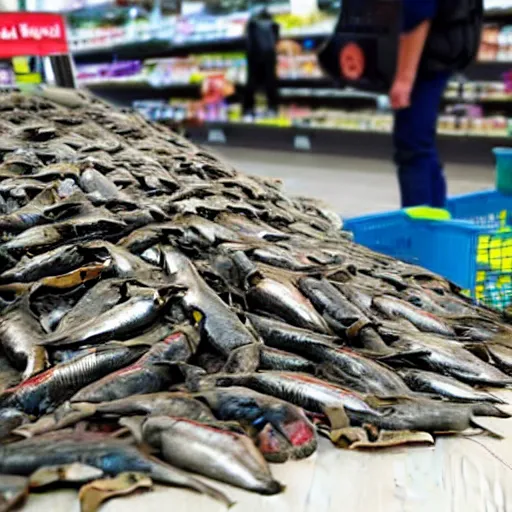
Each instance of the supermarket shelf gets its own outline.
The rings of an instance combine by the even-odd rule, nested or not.
[[[501,81],[502,75],[512,70],[512,61],[477,61],[462,73],[467,79],[474,81]]]
[[[133,101],[142,100],[153,100],[158,99],[167,100],[171,98],[195,98],[199,99],[201,96],[200,84],[179,84],[163,87],[154,87],[144,82],[130,81],[128,82],[113,82],[95,83],[89,84],[85,87],[94,94],[119,106],[131,106]]]
[[[334,88],[334,84],[329,79],[284,79],[279,81],[281,103],[288,103],[307,104],[313,106],[340,106],[349,107],[354,109],[377,104],[379,100],[379,94],[368,93],[347,89]],[[82,85],[98,96],[120,105],[129,106],[132,101],[178,98],[200,98],[200,84],[174,84],[159,87],[142,80],[113,79],[105,82],[99,82],[83,83]],[[512,98],[465,98],[449,96],[443,99],[444,104],[479,104],[485,111],[500,112],[512,112]],[[236,84],[236,94],[240,95],[244,88],[244,84]]]
[[[485,11],[485,23],[507,23],[512,21],[512,8],[506,8],[502,9],[498,8],[490,9]]]
[[[138,60],[162,58],[177,56],[184,56],[195,53],[204,53],[242,50],[245,46],[245,37],[232,37],[234,38],[194,41],[179,43],[170,41],[154,40],[130,43],[109,47],[90,49],[71,50],[76,64],[89,64],[126,59],[133,60]],[[301,41],[308,39],[317,40],[323,40],[329,36],[325,34],[298,34],[288,36],[283,34],[283,38]]]
[[[187,133],[192,140],[201,144],[233,146],[272,150],[301,151],[338,155],[359,156],[363,154],[377,158],[390,159],[392,155],[391,134],[382,132],[353,131],[322,128],[291,127],[286,128],[264,125],[240,123],[208,123],[204,125],[187,127]],[[493,162],[492,147],[510,143],[510,138],[501,137],[468,136],[454,135],[439,135],[440,151],[446,162],[469,162],[487,164]]]

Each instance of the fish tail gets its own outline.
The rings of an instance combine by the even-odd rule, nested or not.
[[[483,425],[477,420],[473,417],[470,420],[470,426],[483,430],[485,433],[494,438],[500,440],[505,439],[503,435],[494,431]]]
[[[235,502],[231,500],[228,496],[211,486],[206,484],[195,478],[174,468],[163,463],[152,457],[148,457],[151,463],[150,475],[154,480],[164,484],[185,487],[206,495],[224,504],[229,508],[235,505]]]

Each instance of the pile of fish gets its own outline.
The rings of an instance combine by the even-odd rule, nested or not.
[[[83,510],[95,510],[104,499],[151,487],[153,482],[189,488],[230,504],[229,498],[195,474],[263,494],[276,494],[284,489],[273,477],[268,463],[305,458],[316,452],[318,434],[327,437],[338,447],[377,448],[412,443],[433,443],[435,434],[485,431],[480,416],[508,417],[501,399],[489,389],[512,385],[512,330],[500,313],[475,305],[447,281],[427,271],[372,252],[352,242],[338,216],[316,200],[286,197],[278,181],[247,176],[163,127],[151,124],[135,113],[119,111],[81,92],[47,89],[38,95],[11,94],[0,97],[0,505],[2,511],[23,499],[28,492],[63,485],[77,485]]]

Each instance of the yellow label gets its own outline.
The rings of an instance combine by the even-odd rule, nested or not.
[[[16,74],[29,74],[31,70],[30,69],[29,61],[28,57],[15,57],[13,58],[12,59],[13,69]]]
[[[194,320],[196,323],[200,323],[204,317],[204,315],[198,310],[194,310],[193,312],[193,316]]]
[[[19,84],[38,84],[42,83],[42,77],[40,73],[28,73],[26,74],[20,75],[16,75],[16,82]]]

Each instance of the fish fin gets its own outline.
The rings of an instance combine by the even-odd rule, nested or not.
[[[169,284],[167,285],[158,287],[158,292],[161,297],[168,298],[172,297],[177,298],[182,298],[187,290],[186,286],[178,284]]]
[[[506,411],[498,406],[494,404],[483,402],[479,402],[472,405],[473,416],[495,417],[503,419],[508,419],[512,417],[511,414]]]
[[[185,472],[167,464],[156,458],[151,456],[146,456],[146,460],[151,464],[150,475],[154,481],[166,485],[186,487],[202,494],[209,496],[214,499],[223,503],[229,508],[236,504],[229,497],[222,492],[192,476]]]
[[[60,482],[83,484],[102,477],[105,473],[100,469],[85,464],[77,463],[72,463],[67,465],[51,466],[43,466],[30,475],[30,488],[33,489],[47,487]]]
[[[430,433],[417,431],[385,431],[380,431],[376,440],[359,440],[350,445],[349,449],[370,449],[387,448],[412,444],[425,444],[434,445],[435,443],[434,439]]]
[[[222,373],[251,373],[256,371],[260,365],[260,357],[261,345],[257,343],[251,343],[253,344],[245,345],[233,350],[230,354],[227,361],[222,370]]]
[[[59,334],[51,333],[54,335],[41,340],[35,340],[35,345],[45,346],[57,344],[61,344],[67,340],[67,335],[63,334]]]
[[[484,343],[463,343],[463,347],[474,355],[486,362],[490,363],[492,359],[490,352]]]
[[[335,430],[327,430],[325,433],[334,445],[339,448],[349,448],[353,444],[357,442],[369,442],[365,429],[358,427],[348,427]]]
[[[207,376],[207,372],[203,368],[185,363],[180,362],[158,361],[160,362],[151,363],[155,366],[167,366],[172,374],[176,376],[176,381],[184,381],[188,389],[192,391],[198,390],[201,386],[200,385],[202,379]]]
[[[197,328],[189,324],[186,323],[178,325],[174,328],[174,332],[179,332],[185,335],[186,339],[187,339],[190,351],[193,354],[195,354],[199,346],[201,339],[200,333]]]
[[[505,436],[500,433],[497,432],[482,424],[481,420],[477,420],[475,417],[471,417],[470,421],[470,425],[473,427],[481,429],[484,432],[491,437],[501,440],[505,438]]]
[[[324,407],[323,411],[325,415],[328,419],[332,430],[338,430],[350,427],[350,420],[343,407]]]
[[[151,490],[153,486],[153,482],[146,474],[128,472],[119,474],[117,477],[94,481],[83,486],[79,492],[79,497],[81,512],[96,512],[103,502],[112,498],[127,495],[139,490],[144,489]]]
[[[378,361],[381,362],[387,363],[391,365],[396,364],[401,364],[409,362],[413,363],[417,362],[421,362],[422,358],[426,356],[430,355],[430,351],[426,350],[410,350],[412,351],[396,352],[394,354],[384,355],[377,357]]]
[[[136,440],[138,444],[143,444],[144,440],[143,439],[143,435],[142,431],[143,425],[146,419],[146,416],[132,416],[130,417],[124,417],[119,420],[119,425],[127,428]]]

